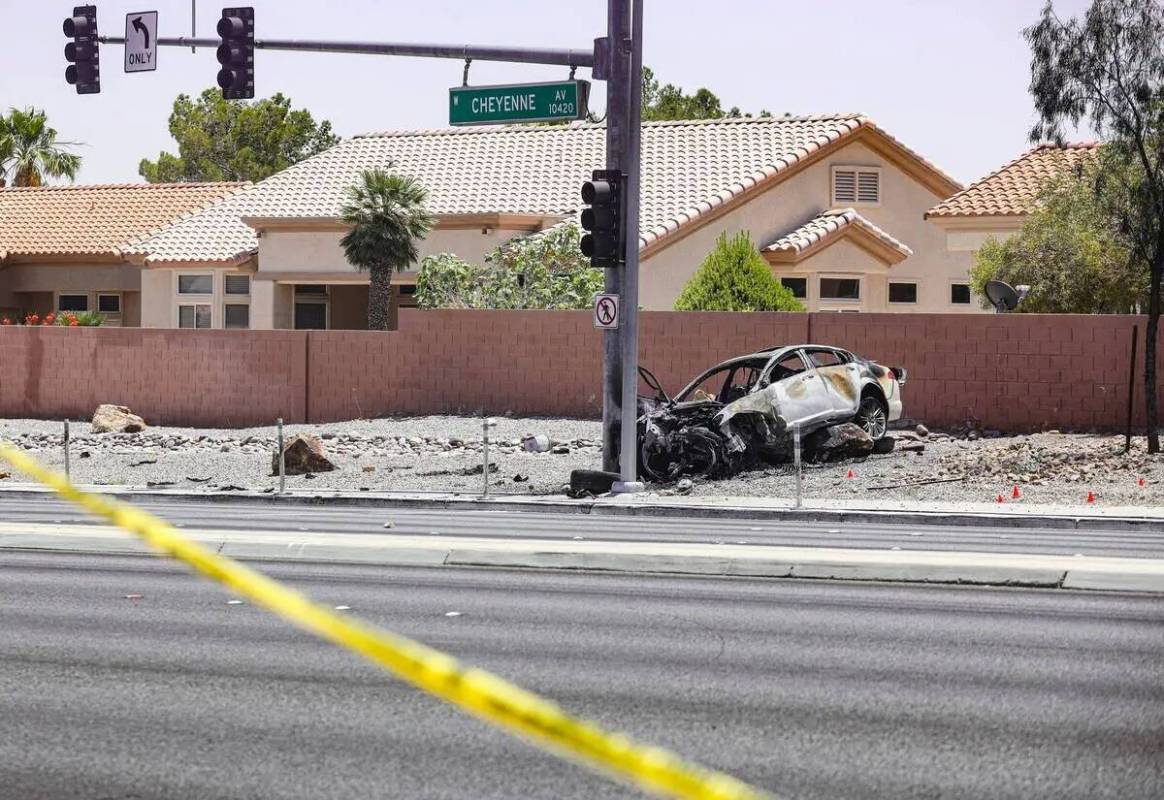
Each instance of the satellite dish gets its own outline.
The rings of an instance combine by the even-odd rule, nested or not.
[[[1015,309],[1021,298],[1019,293],[1007,283],[996,280],[991,280],[985,284],[985,292],[987,297],[994,306],[997,312],[1004,313]]]

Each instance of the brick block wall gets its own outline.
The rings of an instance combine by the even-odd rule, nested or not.
[[[1145,318],[1125,316],[1049,315],[975,315],[813,314],[810,331],[814,341],[844,347],[888,365],[905,367],[909,373],[904,395],[907,415],[939,426],[956,424],[973,417],[986,427],[1017,431],[1057,428],[1088,429],[1119,429],[1126,419],[1131,332],[1133,325],[1140,325],[1133,421],[1142,426],[1144,418],[1143,372]]]
[[[154,424],[210,426],[242,426],[277,418],[302,419],[304,412],[305,344],[301,333],[285,331],[182,331],[117,328],[37,328],[7,327],[0,329],[0,416],[88,420],[99,403],[125,404]]]
[[[138,329],[0,328],[0,417],[87,418],[101,401],[128,405],[155,424],[242,426],[284,420],[322,422],[386,415],[456,413],[600,416],[602,335],[592,327],[590,312],[401,311],[400,331],[381,333],[354,331],[177,331]],[[748,314],[646,312],[641,316],[640,359],[672,393],[704,369],[725,358],[784,343],[813,342],[836,345],[910,372],[905,392],[906,415],[941,427],[972,418],[999,430],[1121,428],[1126,413],[1129,341],[1133,324],[1141,331],[1134,420],[1143,425],[1143,317],[1040,315]]]

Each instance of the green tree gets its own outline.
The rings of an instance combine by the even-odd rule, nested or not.
[[[421,264],[417,279],[416,299],[421,308],[528,309],[576,309],[589,308],[596,293],[602,291],[604,280],[602,271],[591,267],[579,249],[580,229],[576,223],[566,223],[534,235],[506,243],[487,255],[483,266],[474,265],[448,253],[428,257]]]
[[[391,276],[393,270],[404,270],[418,260],[417,241],[426,238],[434,222],[424,207],[427,197],[427,191],[413,179],[377,170],[365,170],[358,183],[347,189],[348,200],[341,212],[342,221],[353,227],[341,240],[348,261],[359,269],[370,273],[368,324],[369,330],[389,330],[393,324]]]
[[[683,289],[675,304],[676,311],[804,311],[803,307],[790,290],[775,277],[770,267],[757,250],[747,232],[741,232],[729,239],[725,233],[720,236],[714,249],[707,257]]]
[[[1136,313],[1145,307],[1148,295],[1147,273],[1133,257],[1095,192],[1093,166],[1080,176],[1065,176],[1045,189],[1038,208],[1027,219],[1018,233],[1002,242],[990,238],[978,251],[970,275],[971,287],[988,308],[984,287],[989,280],[1001,280],[1013,285],[1029,284],[1031,291],[1017,310],[1034,313]]]
[[[1164,276],[1164,6],[1157,0],[1094,0],[1081,19],[1061,20],[1048,0],[1038,22],[1023,32],[1032,49],[1031,88],[1038,119],[1030,135],[1034,142],[1048,138],[1062,142],[1064,129],[1086,120],[1105,140],[1094,177],[1097,196],[1135,260],[1148,275],[1148,315],[1145,352],[1146,417],[1149,453],[1159,453],[1156,352],[1161,304],[1161,283]]]
[[[725,117],[744,117],[736,106],[724,112],[720,99],[708,89],[700,88],[693,94],[685,94],[682,88],[670,83],[661,85],[649,67],[643,67],[642,80],[642,121],[706,119],[717,119]],[[759,116],[764,117],[772,116],[769,111],[761,111]]]
[[[196,100],[184,94],[177,96],[169,120],[169,131],[178,144],[178,155],[163,151],[155,162],[144,158],[139,164],[139,174],[149,183],[219,181],[259,181],[337,144],[340,140],[332,133],[329,121],[317,123],[308,110],[291,110],[291,101],[282,94],[252,102],[224,100],[219,89],[208,89]]]
[[[23,110],[12,108],[7,117],[0,116],[0,186],[4,186],[9,179],[14,186],[31,187],[42,186],[46,178],[66,178],[73,181],[81,165],[81,157],[68,151],[75,143],[59,141],[57,131],[48,125],[45,111],[29,107]]]

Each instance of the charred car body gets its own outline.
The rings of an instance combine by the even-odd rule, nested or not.
[[[817,345],[799,345],[774,348],[725,361],[699,375],[672,399],[666,395],[656,378],[647,370],[641,370],[643,379],[656,395],[652,398],[639,398],[640,473],[649,480],[667,482],[685,475],[729,476],[762,462],[787,461],[792,455],[792,430],[798,427],[802,435],[845,422],[855,423],[874,441],[884,438],[890,422],[902,417],[901,387],[907,378],[904,368],[886,367],[839,348]]]

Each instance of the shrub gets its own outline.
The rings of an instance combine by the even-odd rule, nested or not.
[[[602,291],[604,280],[603,271],[592,268],[579,249],[580,230],[576,224],[568,223],[538,234],[503,244],[486,256],[484,266],[472,264],[452,254],[445,253],[425,258],[420,265],[417,278],[416,298],[420,308],[521,309],[589,309],[596,293]]]
[[[675,309],[679,311],[803,311],[804,307],[795,298],[791,290],[781,284],[756,248],[747,232],[741,232],[730,239],[724,233],[718,238],[715,248],[707,257],[683,289],[676,302]]]

